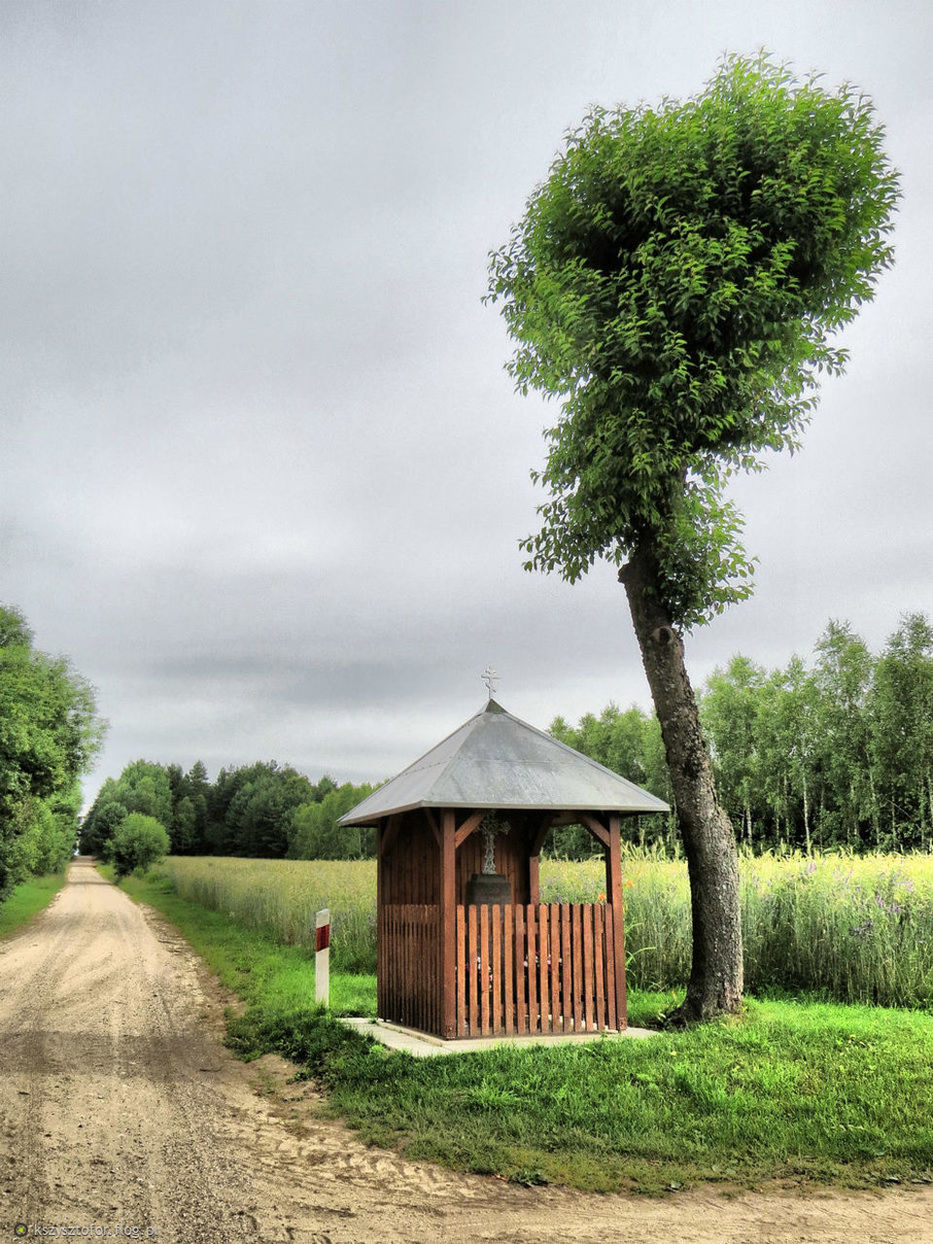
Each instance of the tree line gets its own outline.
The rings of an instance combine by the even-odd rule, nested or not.
[[[221,769],[215,781],[209,781],[204,763],[198,761],[185,773],[180,765],[137,760],[126,766],[117,779],[107,778],[82,824],[81,847],[84,852],[107,857],[115,833],[131,814],[141,814],[157,821],[168,833],[171,853],[183,855],[230,855],[267,858],[359,859],[374,855],[375,845],[373,830],[337,826],[337,819],[372,791],[371,785],[337,784],[326,774],[315,783],[292,767],[272,761]]]
[[[923,613],[905,614],[877,656],[847,622],[829,621],[808,662],[794,655],[784,668],[769,670],[744,655],[735,655],[725,668],[716,669],[696,696],[720,795],[739,840],[753,850],[777,849],[927,850],[933,847],[933,627]],[[611,704],[597,717],[589,713],[573,728],[558,716],[550,726],[551,734],[674,804],[657,721],[636,707],[623,712]],[[629,829],[642,841],[673,850],[674,817],[652,817]],[[552,849],[571,858],[590,853],[589,836],[572,828],[553,832]]]
[[[847,622],[829,621],[808,662],[794,655],[784,668],[770,670],[743,654],[713,673],[696,695],[721,798],[740,842],[751,850],[925,850],[933,847],[933,627],[923,613],[905,614],[877,656]],[[81,847],[90,854],[107,855],[107,843],[131,813],[152,817],[168,831],[171,853],[306,859],[363,859],[375,856],[374,831],[337,825],[338,818],[372,792],[374,785],[337,784],[326,774],[315,783],[294,768],[271,761],[221,770],[213,783],[200,760],[186,773],[180,766],[139,760],[128,765],[117,779],[106,779],[81,828]],[[589,712],[574,726],[558,715],[549,726],[550,734],[675,805],[658,718],[635,705],[624,710],[611,703],[598,715]],[[623,823],[631,842],[673,854],[679,850],[675,814],[642,817]],[[600,848],[582,826],[552,829],[544,850],[564,858],[584,858]]]
[[[93,690],[64,657],[53,657],[34,648],[33,634],[20,610],[0,605],[0,902],[12,888],[30,875],[60,871],[71,856],[77,837],[81,797],[80,777],[88,771],[102,741],[104,724],[97,715]]]

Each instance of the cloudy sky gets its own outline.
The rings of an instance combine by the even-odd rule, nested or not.
[[[398,770],[484,704],[480,673],[489,661],[503,674],[498,699],[533,724],[649,699],[621,589],[607,566],[576,586],[522,571],[517,539],[537,528],[530,469],[543,461],[542,429],[555,413],[538,398],[517,396],[503,368],[511,347],[497,310],[482,305],[488,252],[501,244],[570,128],[591,106],[697,92],[723,52],[767,48],[799,69],[857,83],[874,99],[905,194],[896,227],[897,263],[846,338],[852,357],[846,377],[828,383],[802,453],[734,487],[747,519],[747,547],[760,558],[756,596],[688,640],[688,662],[697,683],[738,650],[772,666],[809,651],[830,617],[845,618],[878,649],[907,609],[933,613],[931,439],[933,18],[928,0],[762,3],[757,0],[477,0],[465,1],[4,0],[0,5],[0,120],[3,359],[0,386],[0,600],[23,609],[43,650],[67,655],[96,686],[110,734],[86,795],[134,758],[218,767],[270,758],[346,780],[381,779]]]

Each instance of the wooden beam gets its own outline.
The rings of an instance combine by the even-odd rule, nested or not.
[[[382,839],[382,855],[388,854],[391,851],[398,836],[402,818],[402,814],[396,813],[389,817],[386,823],[384,833]]]
[[[541,823],[531,839],[530,848],[530,854],[534,856],[539,855],[548,831],[554,822],[553,814],[548,813],[543,816]]]
[[[457,850],[462,844],[474,831],[479,826],[488,809],[479,809],[468,816],[467,818],[455,832],[455,844]]]
[[[604,847],[609,848],[610,844],[610,835],[605,826],[592,814],[582,813],[579,816],[579,821],[601,842]]]
[[[444,809],[442,813],[440,860],[440,901],[439,924],[440,944],[441,1036],[448,1040],[456,1036],[456,840],[455,815],[453,809]]]
[[[431,809],[427,807],[423,807],[423,812],[439,847],[442,847],[442,835],[436,819]]]
[[[606,851],[606,887],[607,903],[612,909],[613,925],[615,991],[616,1010],[615,1025],[620,1031],[627,1027],[623,889],[621,867],[621,848],[620,815],[611,813],[609,820],[609,841]]]

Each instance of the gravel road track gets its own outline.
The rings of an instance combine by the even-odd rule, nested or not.
[[[726,1196],[717,1190],[699,1190],[661,1199],[595,1196],[557,1189],[522,1189],[494,1179],[464,1176],[363,1145],[342,1125],[320,1118],[312,1089],[288,1083],[289,1066],[276,1058],[242,1065],[221,1044],[224,998],[215,980],[182,939],[156,914],[139,908],[81,858],[71,865],[68,883],[44,914],[0,947],[0,1244],[20,1221],[33,1228],[76,1228],[60,1238],[151,1238],[167,1244],[246,1239],[341,1244],[572,1241],[728,1244],[896,1244],[933,1244],[933,1188],[877,1194],[771,1192]]]

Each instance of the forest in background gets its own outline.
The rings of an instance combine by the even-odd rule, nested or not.
[[[877,656],[846,622],[830,621],[807,662],[794,655],[784,668],[770,670],[741,654],[713,673],[699,693],[700,710],[722,797],[740,842],[749,850],[928,850],[933,844],[933,628],[924,614],[905,614]],[[105,782],[82,826],[82,849],[101,855],[114,829],[130,811],[153,816],[168,830],[174,854],[306,859],[364,859],[374,855],[373,830],[337,827],[337,819],[373,790],[373,785],[338,785],[325,774],[316,783],[293,768],[272,761],[223,770],[212,783],[200,761],[189,770],[139,760]],[[657,718],[636,706],[623,711],[611,703],[599,715],[587,714],[573,727],[559,716],[549,725],[552,735],[670,802],[672,798]],[[674,816],[651,816],[623,822],[630,840],[672,856],[678,853]],[[591,835],[577,826],[553,829],[544,851],[563,858],[585,858],[598,849]]]
[[[372,791],[372,785],[337,784],[326,774],[315,783],[292,767],[271,761],[221,770],[214,782],[209,781],[205,766],[198,760],[186,774],[179,765],[138,760],[126,766],[117,779],[107,779],[83,822],[80,843],[82,851],[107,857],[107,842],[128,814],[135,812],[155,818],[169,833],[172,854],[305,859],[358,859],[371,857],[375,849],[374,830],[337,827],[337,819]]]
[[[712,756],[719,793],[741,844],[754,851],[819,850],[890,851],[928,850],[933,844],[933,628],[924,614],[905,613],[881,653],[875,656],[847,622],[830,621],[818,640],[809,663],[794,655],[784,668],[769,670],[744,655],[736,655],[725,668],[716,669],[698,694],[701,719]],[[635,707],[622,713],[612,704],[598,717],[588,713],[574,728],[558,717],[550,730],[558,738],[671,802],[658,721]],[[643,818],[637,833],[642,842],[676,854],[671,818]],[[577,830],[562,846],[570,858],[590,853],[589,834]]]

